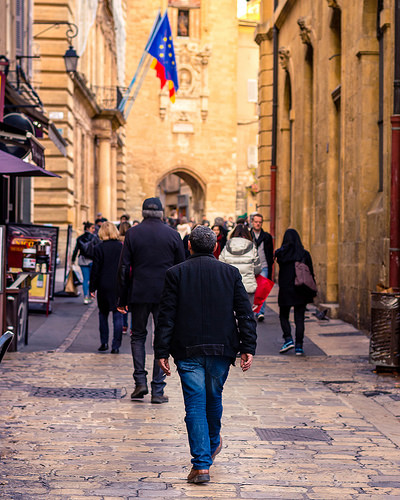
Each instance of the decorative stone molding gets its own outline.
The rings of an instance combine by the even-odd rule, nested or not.
[[[199,115],[203,121],[207,119],[208,113],[208,100],[209,96],[208,79],[208,65],[211,54],[211,48],[207,45],[201,47],[198,43],[190,41],[181,42],[177,41],[175,48],[175,53],[179,72],[178,77],[180,86],[176,96],[176,103],[170,107],[172,122],[180,126],[173,126],[173,131],[178,131],[189,130],[193,125]],[[159,111],[161,119],[165,118],[169,100],[166,86],[160,94],[160,107]]]
[[[300,17],[297,22],[299,26],[300,30],[300,37],[303,43],[307,45],[312,45],[311,38],[311,34],[312,32],[309,18],[305,17]]]
[[[279,54],[279,61],[281,66],[284,71],[288,70],[289,59],[291,55],[290,52],[290,50],[285,47],[281,47],[278,52]]]
[[[338,9],[340,8],[337,2],[337,0],[327,0],[328,6],[333,9]]]

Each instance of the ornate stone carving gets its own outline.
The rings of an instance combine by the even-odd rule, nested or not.
[[[290,55],[290,50],[285,47],[281,47],[278,52],[279,52],[279,61],[282,68],[282,69],[287,70],[288,70],[289,59],[291,54]]]
[[[328,4],[329,7],[335,9],[339,9],[339,4],[338,6],[337,0],[327,0]]]
[[[189,130],[199,115],[202,120],[206,120],[208,113],[208,98],[209,94],[208,83],[208,64],[211,54],[211,50],[209,46],[200,47],[198,43],[189,41],[175,43],[175,53],[177,62],[179,83],[179,89],[176,96],[176,102],[170,109],[173,124],[178,125],[172,130]],[[168,95],[167,90],[162,90],[160,97],[160,118],[165,119],[168,102]]]
[[[297,22],[299,26],[300,30],[300,37],[303,43],[308,45],[312,45],[311,38],[311,32],[312,32],[309,20],[307,17],[300,17]]]

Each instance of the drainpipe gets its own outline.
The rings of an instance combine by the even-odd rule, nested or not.
[[[276,231],[276,180],[277,164],[276,160],[277,144],[277,118],[278,96],[278,43],[279,31],[276,25],[273,28],[273,91],[272,114],[272,139],[270,180],[271,184],[270,201],[270,232],[274,240],[275,239]],[[275,7],[276,9],[277,2],[275,2]]]
[[[390,244],[389,255],[390,259],[389,278],[389,283],[395,293],[400,291],[400,0],[395,0],[395,29],[394,80],[394,110],[391,118],[392,130],[392,149],[391,172],[391,187],[390,228]]]

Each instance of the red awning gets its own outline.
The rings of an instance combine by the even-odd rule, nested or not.
[[[47,171],[42,168],[32,164],[25,162],[18,158],[5,152],[0,150],[0,175],[4,175],[23,176],[27,177],[32,176],[42,176],[61,177],[54,173]]]

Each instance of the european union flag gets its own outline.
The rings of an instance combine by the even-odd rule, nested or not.
[[[156,33],[148,49],[147,48],[148,53],[154,57],[152,64],[152,66],[156,71],[161,83],[161,87],[162,89],[168,80],[169,93],[171,101],[175,103],[175,95],[179,87],[176,63],[171,29],[168,17],[166,12],[161,20]]]

